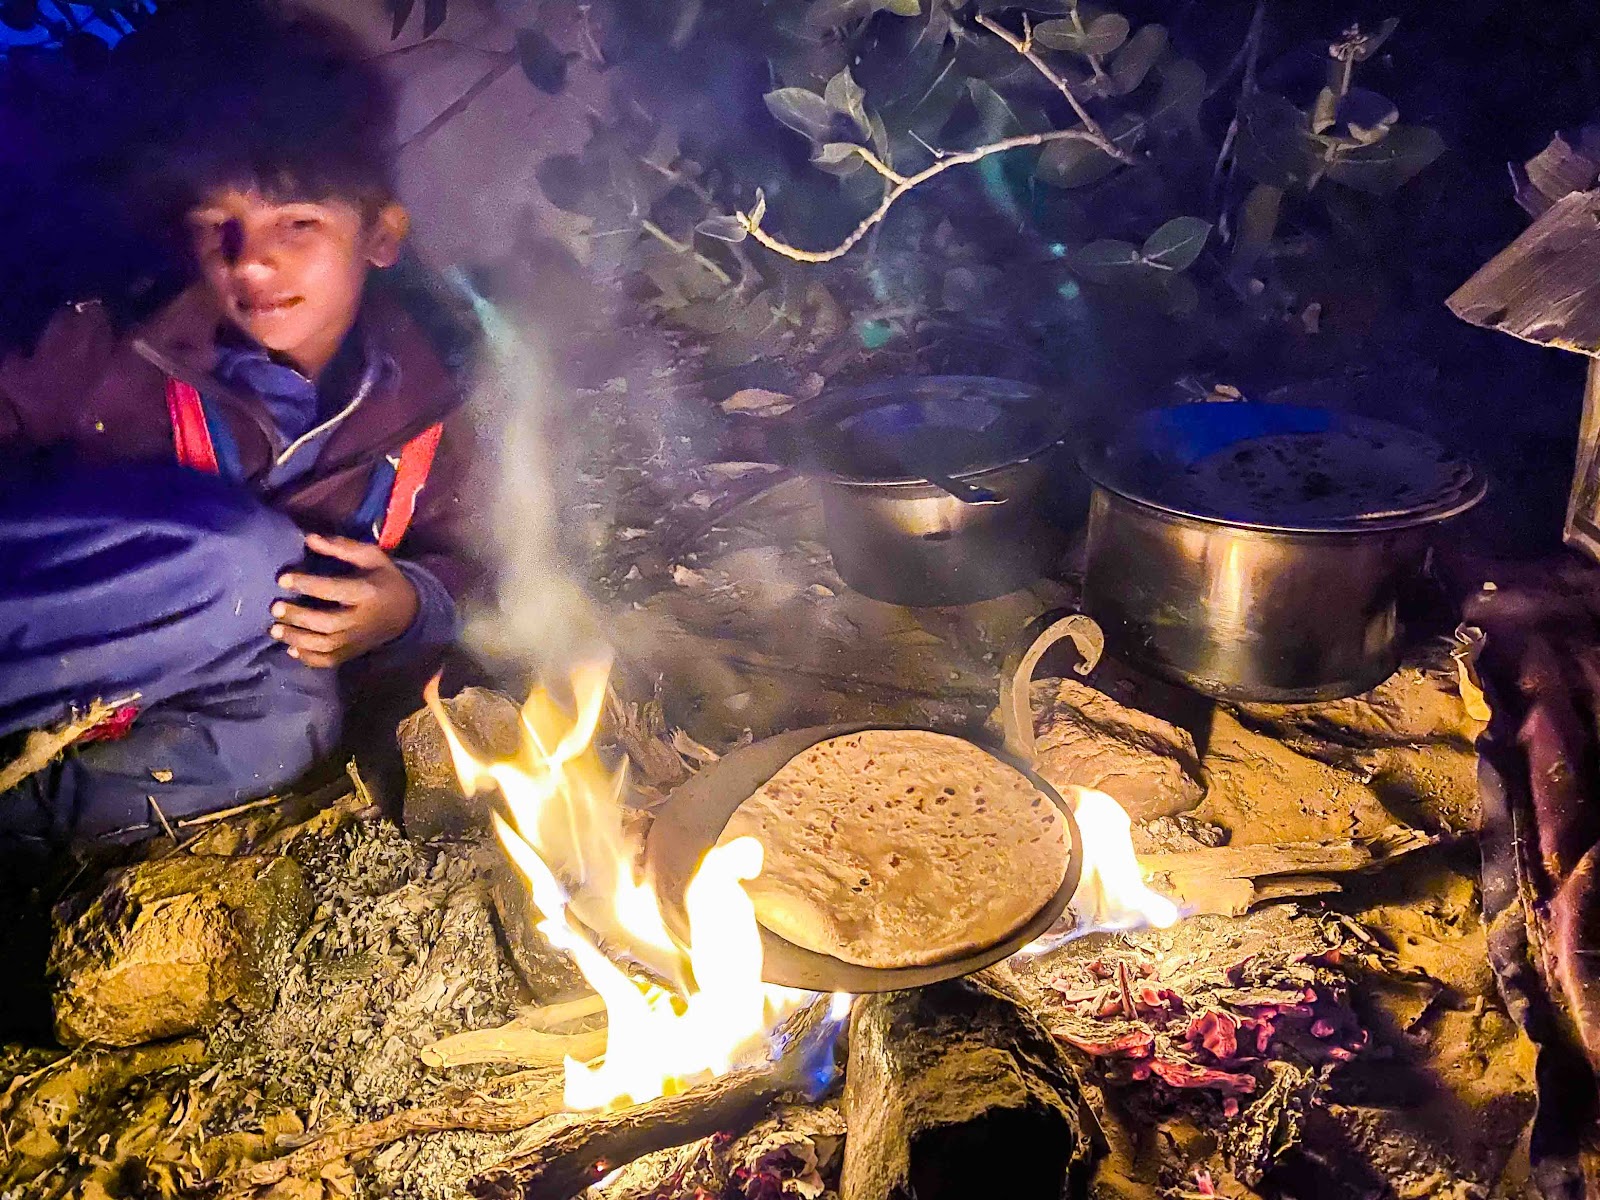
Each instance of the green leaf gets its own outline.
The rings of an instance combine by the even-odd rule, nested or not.
[[[1133,35],[1111,61],[1109,71],[1112,80],[1121,95],[1132,92],[1142,83],[1150,71],[1166,52],[1169,40],[1166,29],[1160,24],[1145,24]]]
[[[1347,128],[1351,137],[1364,144],[1378,141],[1385,136],[1398,119],[1398,110],[1392,101],[1371,90],[1353,87],[1339,102],[1336,111],[1336,120]]]
[[[834,111],[821,95],[801,87],[787,87],[765,94],[764,99],[767,108],[778,121],[813,141],[819,143],[826,140],[832,128]]]
[[[1181,318],[1191,316],[1199,310],[1202,298],[1199,289],[1187,274],[1170,273],[1161,280],[1162,307],[1168,315]]]
[[[865,165],[854,144],[843,142],[830,142],[818,147],[811,156],[812,164],[835,175],[844,176],[853,174]]]
[[[1087,56],[1103,57],[1116,51],[1127,40],[1130,28],[1127,18],[1117,13],[1106,11],[1086,21],[1080,16],[1042,22],[1033,28],[1034,41],[1051,49],[1067,51]]]
[[[833,109],[849,117],[863,135],[870,135],[870,124],[865,108],[865,92],[846,68],[830,79],[825,88],[823,98]]]
[[[1284,191],[1280,188],[1267,184],[1255,184],[1241,205],[1236,220],[1236,230],[1233,243],[1231,269],[1241,274],[1249,271],[1268,247],[1277,228]]]
[[[397,39],[402,35],[414,9],[416,0],[388,0],[389,7],[392,15],[391,40]]]
[[[825,31],[839,28],[870,16],[875,10],[873,0],[814,0],[806,10],[805,22],[811,28]]]
[[[565,87],[569,56],[560,51],[545,35],[534,29],[518,31],[515,41],[519,64],[524,75],[536,88],[550,95],[559,94]]]
[[[697,233],[722,241],[732,243],[742,242],[748,235],[747,230],[737,217],[726,214],[715,214],[700,221],[695,228]]]
[[[592,215],[595,181],[590,162],[578,155],[554,155],[536,167],[536,177],[547,199],[558,208],[570,212]]]
[[[875,0],[875,9],[888,12],[903,17],[911,17],[919,15],[922,9],[920,0]]]
[[[841,142],[830,142],[822,145],[812,155],[811,162],[821,165],[835,165],[853,159],[860,163],[856,144]]]
[[[1307,128],[1305,115],[1284,97],[1269,92],[1256,92],[1240,102],[1239,113],[1238,162],[1255,181],[1286,189],[1306,189],[1314,183],[1322,168],[1320,149]]]
[[[1164,223],[1148,237],[1139,252],[1146,263],[1173,271],[1184,271],[1196,261],[1204,247],[1212,227],[1210,223],[1192,216],[1181,216]]]
[[[1129,274],[1149,270],[1137,246],[1127,242],[1111,239],[1100,239],[1069,253],[1067,261],[1071,271],[1095,283],[1115,283],[1127,278]]]
[[[447,17],[448,0],[425,0],[422,32],[424,37],[430,37],[442,27]]]
[[[1031,106],[1020,110],[981,78],[968,78],[967,89],[982,122],[982,135],[985,141],[993,141],[1021,134],[1043,132],[1053,127],[1042,111]]]
[[[1047,143],[1040,156],[1034,174],[1042,182],[1052,186],[1067,189],[1084,187],[1103,179],[1114,171],[1118,165],[1118,161],[1087,140],[1065,139]]]
[[[1355,190],[1374,195],[1383,195],[1395,191],[1436,160],[1445,149],[1443,139],[1436,131],[1424,126],[1394,126],[1381,141],[1356,147],[1337,158],[1327,169],[1328,178]]]
[[[1177,126],[1193,126],[1198,121],[1201,107],[1205,99],[1207,80],[1203,69],[1191,59],[1175,59],[1161,68],[1159,90],[1146,117],[1152,124]]]

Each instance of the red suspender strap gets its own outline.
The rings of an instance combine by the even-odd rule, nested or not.
[[[377,539],[378,546],[386,552],[394,550],[402,540],[414,516],[418,497],[428,477],[442,432],[442,425],[435,424],[407,442],[401,451],[388,503]]]
[[[166,381],[166,399],[173,432],[177,458],[180,464],[188,468],[215,474],[219,473],[218,461],[199,393],[194,387],[176,378],[168,377]]]

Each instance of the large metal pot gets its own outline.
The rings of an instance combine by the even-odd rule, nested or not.
[[[836,570],[850,587],[876,599],[908,606],[960,605],[993,598],[1027,586],[1045,574],[1063,551],[1062,535],[1041,515],[1036,502],[1047,471],[1046,461],[1032,460],[961,477],[998,498],[995,504],[970,504],[923,480],[860,481],[838,478],[819,479],[827,541]]]
[[[1118,446],[1084,461],[1095,487],[1090,502],[1084,608],[1103,628],[1112,654],[1207,695],[1230,699],[1295,703],[1351,696],[1377,685],[1396,669],[1402,646],[1398,607],[1404,584],[1420,573],[1430,541],[1439,524],[1473,506],[1485,494],[1482,479],[1434,445],[1395,427],[1278,405],[1193,405],[1175,421],[1161,414],[1148,415]],[[1365,476],[1365,491],[1349,491],[1341,509],[1335,463],[1306,467],[1307,487],[1294,491],[1295,469],[1279,469],[1269,485],[1254,478],[1223,500],[1183,484],[1207,476],[1206,459],[1222,454],[1250,461],[1263,445],[1282,446],[1332,433],[1371,456],[1347,470]],[[1392,469],[1406,478],[1375,502],[1373,481]]]
[[[816,481],[820,489],[828,544],[836,569],[849,586],[873,598],[909,606],[959,605],[991,598],[1025,587],[1053,569],[1064,551],[1064,536],[1048,516],[1077,475],[1065,447],[1066,417],[1060,402],[1031,385],[984,377],[945,376],[899,379],[824,395],[781,440],[781,458]]]

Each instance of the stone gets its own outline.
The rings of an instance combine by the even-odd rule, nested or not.
[[[396,733],[407,777],[403,805],[403,822],[408,835],[422,839],[467,836],[488,827],[492,798],[484,792],[468,798],[461,789],[445,736],[433,714],[424,707],[401,723]],[[502,759],[514,756],[519,751],[522,733],[519,705],[503,694],[480,687],[470,687],[442,702],[448,717],[467,748],[482,759]]]
[[[124,868],[111,874],[96,894],[58,908],[50,961],[56,1034],[64,1045],[94,1044],[123,1047],[208,1029],[230,1008],[256,1013],[271,1004],[289,952],[309,917],[312,900],[301,866],[290,858],[268,855],[231,857],[181,854]]]
[[[1105,792],[1118,802],[1136,822],[1190,811],[1200,802],[1205,792],[1198,776],[1198,755],[1191,735],[1185,730],[1162,719],[1122,704],[1096,689],[1069,679],[1048,679],[1034,682],[1030,695],[1035,721],[1037,770],[1057,789],[1071,784]]]

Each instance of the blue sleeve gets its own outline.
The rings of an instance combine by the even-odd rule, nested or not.
[[[375,651],[379,655],[399,650],[409,651],[446,646],[456,640],[459,632],[458,612],[453,598],[441,582],[431,571],[415,562],[396,558],[395,564],[414,586],[418,599],[417,612],[409,628],[396,639]]]

